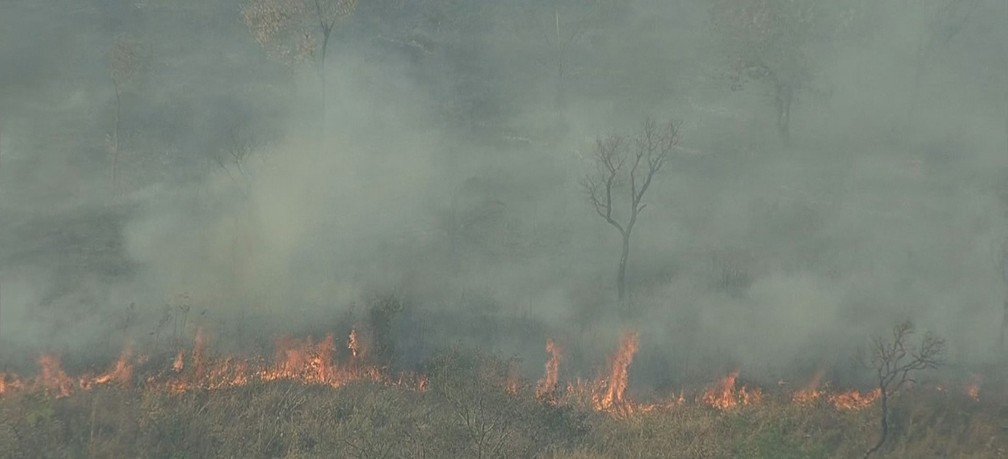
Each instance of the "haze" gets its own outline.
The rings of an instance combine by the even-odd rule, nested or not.
[[[374,0],[336,20],[320,73],[320,45],[289,30],[261,44],[241,10],[257,2],[173,0],[4,0],[0,16],[0,363],[14,367],[30,365],[37,352],[54,351],[82,360],[113,357],[126,340],[151,349],[161,318],[188,308],[186,335],[204,325],[219,345],[238,350],[265,349],[277,334],[314,335],[373,322],[375,299],[395,297],[404,306],[390,321],[397,366],[412,367],[441,349],[457,346],[519,357],[529,375],[541,371],[547,336],[565,345],[574,367],[592,369],[628,328],[640,331],[641,351],[633,368],[635,384],[656,387],[708,380],[736,368],[753,377],[775,382],[825,368],[838,380],[859,377],[849,360],[868,337],[907,319],[948,339],[950,368],[985,365],[999,360],[1006,288],[1002,267],[1008,193],[1008,4],[996,0],[768,1],[776,19],[758,31],[737,27],[738,5],[761,2],[679,1]],[[644,196],[627,263],[627,299],[616,298],[621,236],[594,211],[583,184],[596,170],[597,138],[636,135],[647,120],[680,122],[678,142]],[[780,84],[793,90],[787,126],[780,126]]]

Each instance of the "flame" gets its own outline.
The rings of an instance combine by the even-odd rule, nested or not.
[[[269,364],[258,358],[216,357],[209,352],[209,338],[202,329],[198,329],[193,341],[192,350],[179,350],[172,360],[169,371],[148,376],[144,381],[146,388],[178,393],[194,390],[207,390],[246,385],[256,381],[262,382],[289,380],[308,384],[341,387],[353,381],[361,380],[425,390],[427,385],[427,377],[404,372],[396,377],[386,374],[380,369],[363,361],[358,332],[352,330],[347,344],[351,355],[344,363],[337,360],[335,335],[330,334],[317,343],[310,337],[303,340],[283,338],[276,340],[274,356]],[[38,390],[57,397],[66,397],[78,390],[88,390],[100,385],[115,383],[125,387],[136,386],[134,364],[146,362],[145,356],[134,357],[128,345],[112,366],[103,373],[71,377],[64,370],[58,355],[44,354],[38,359],[39,371],[35,378],[24,379],[12,374],[0,373],[0,396],[23,390]]]
[[[824,374],[823,370],[818,370],[810,381],[801,389],[792,394],[792,402],[800,404],[807,404],[815,401],[821,398],[823,394],[823,390],[820,389],[821,381]]]
[[[11,392],[23,390],[26,385],[24,381],[16,375],[13,375],[0,372],[0,396],[4,396]]]
[[[348,338],[347,345],[347,349],[349,349],[353,358],[358,358],[361,353],[362,348],[359,339],[356,329],[352,329]]]
[[[38,360],[38,364],[40,368],[40,374],[37,380],[47,394],[54,394],[58,397],[65,397],[71,395],[73,386],[72,381],[63,369],[60,358],[53,354],[44,354]]]
[[[336,335],[330,334],[317,341],[310,337],[303,339],[280,338],[276,340],[272,358],[216,356],[210,352],[210,339],[202,329],[197,329],[190,349],[179,350],[161,372],[155,372],[139,382],[145,389],[179,393],[196,390],[209,390],[282,380],[338,388],[354,381],[367,381],[425,392],[428,385],[427,376],[407,372],[393,375],[367,361],[362,338],[355,328],[350,331],[344,351],[338,345]],[[735,370],[700,393],[687,395],[685,391],[651,403],[636,403],[627,396],[629,368],[639,347],[638,333],[628,332],[621,337],[619,345],[601,374],[593,380],[575,379],[561,386],[559,371],[562,349],[551,339],[546,340],[547,359],[544,374],[533,388],[523,383],[515,368],[511,367],[506,375],[493,375],[501,382],[495,385],[512,394],[533,393],[537,399],[556,405],[564,404],[604,412],[619,417],[670,409],[692,402],[723,410],[761,403],[765,394],[758,388],[751,389],[738,384],[739,370]],[[71,376],[63,369],[60,358],[52,353],[38,358],[39,372],[34,378],[22,378],[12,373],[0,373],[0,397],[20,391],[38,391],[58,398],[101,385],[114,384],[127,388],[138,386],[135,367],[146,362],[146,357],[134,355],[127,346],[114,363],[103,373]],[[818,371],[805,386],[789,395],[791,403],[804,404],[820,401],[839,410],[860,410],[871,406],[882,395],[878,389],[868,392],[853,391],[835,392],[822,382],[824,372]],[[977,376],[963,389],[972,399],[979,400],[980,380]]]
[[[632,405],[624,399],[625,392],[628,386],[628,369],[638,348],[638,334],[634,332],[626,332],[621,339],[619,347],[611,360],[609,368],[608,377],[599,380],[595,386],[603,390],[596,391],[593,398],[593,406],[600,411],[609,411],[613,410],[624,411],[631,409]]]
[[[966,387],[965,391],[966,395],[975,401],[979,401],[980,399],[979,395],[980,391],[980,387],[979,383],[975,382],[970,382]]]
[[[128,346],[120,355],[110,370],[93,378],[91,381],[81,381],[81,387],[88,388],[96,384],[106,384],[111,382],[115,382],[125,387],[132,385],[134,371],[133,364],[131,361],[132,355]]]
[[[736,382],[740,370],[736,370],[723,378],[715,385],[707,388],[701,398],[702,403],[721,410],[727,410],[736,407],[759,403],[762,399],[762,392],[759,388],[751,390],[744,386],[736,389]]]
[[[561,352],[559,348],[552,339],[547,339],[546,344],[546,351],[550,356],[545,365],[545,373],[542,379],[538,381],[535,394],[537,399],[555,402],[555,394],[558,387],[559,379],[559,361],[561,356]]]
[[[179,350],[173,362],[172,367],[173,371],[178,372],[182,371],[184,367],[185,350]]]
[[[192,353],[192,358],[195,369],[195,373],[199,375],[204,373],[204,366],[206,358],[207,346],[207,342],[208,340],[204,332],[202,327],[198,327],[195,335]]]
[[[862,393],[856,390],[852,390],[844,392],[833,394],[829,396],[829,400],[837,410],[860,410],[871,406],[881,395],[881,390],[877,388],[867,393]]]

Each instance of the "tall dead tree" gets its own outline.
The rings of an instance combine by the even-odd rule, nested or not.
[[[110,55],[110,75],[114,92],[114,119],[112,129],[108,140],[111,157],[111,171],[110,178],[112,195],[116,196],[119,191],[119,165],[121,141],[122,101],[124,86],[133,80],[138,70],[138,56],[136,44],[120,36],[114,43]]]
[[[912,126],[917,112],[923,81],[931,59],[945,47],[962,31],[976,13],[979,0],[928,0],[913,4],[913,10],[919,10],[922,23],[919,27],[914,58],[914,70],[911,100],[907,114],[908,125]]]
[[[1008,287],[1008,239],[1001,242],[1000,246],[994,252],[994,262],[1000,278],[1005,286]],[[999,332],[997,346],[997,352],[1000,353],[1004,352],[1005,348],[1006,333],[1008,333],[1008,295],[1003,300],[1002,319]]]
[[[631,245],[631,236],[640,214],[646,206],[643,199],[654,179],[679,141],[679,123],[673,121],[660,127],[653,119],[647,119],[635,138],[615,135],[597,139],[596,151],[593,161],[596,170],[586,175],[582,181],[582,185],[595,212],[608,224],[621,234],[621,251],[616,280],[618,298],[623,303],[627,298],[626,271]]]
[[[555,86],[554,110],[560,115],[567,107],[567,84],[572,72],[572,61],[574,51],[588,36],[602,28],[607,22],[611,22],[626,6],[620,3],[609,0],[553,0],[549,2],[534,0],[531,4],[519,3],[519,7],[528,10],[533,16],[529,21],[536,25],[543,45],[541,49],[545,54],[544,58],[547,65],[554,68]]]
[[[809,45],[828,32],[827,23],[822,20],[821,3],[810,0],[713,0],[710,5],[710,14],[713,27],[731,62],[730,76],[733,90],[738,90],[748,81],[763,81],[770,86],[774,103],[778,135],[784,144],[790,143],[791,109],[800,91],[808,86],[813,77],[814,60]]]
[[[241,9],[241,17],[256,41],[261,46],[272,56],[290,65],[306,62],[314,62],[320,82],[320,96],[323,123],[326,115],[327,92],[326,69],[327,52],[334,28],[341,18],[351,15],[356,10],[357,0],[248,0]]]
[[[941,365],[945,347],[945,341],[934,334],[927,333],[916,348],[907,342],[915,331],[912,322],[903,322],[893,328],[889,340],[882,336],[873,337],[868,355],[862,353],[860,357],[863,364],[873,370],[880,401],[880,433],[878,441],[863,454],[866,459],[881,448],[889,434],[889,401],[905,384],[914,382],[912,375],[920,371],[936,368]]]

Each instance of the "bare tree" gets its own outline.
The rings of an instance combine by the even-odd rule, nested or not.
[[[774,102],[778,135],[785,144],[790,142],[791,109],[801,89],[807,87],[813,76],[813,66],[809,46],[818,35],[828,33],[823,18],[821,2],[806,0],[717,0],[711,2],[710,13],[713,25],[731,60],[731,71],[732,89],[737,90],[748,80],[767,82],[771,86]]]
[[[108,140],[111,157],[111,189],[114,197],[119,191],[119,163],[121,142],[120,142],[122,102],[122,95],[124,86],[133,80],[137,73],[139,64],[137,44],[123,37],[118,37],[114,43],[110,55],[110,75],[113,86],[115,99],[114,119],[113,128]]]
[[[548,66],[553,67],[556,85],[554,108],[559,115],[567,106],[567,82],[572,73],[572,51],[589,35],[614,18],[625,5],[611,0],[553,0],[546,2],[536,0],[530,4],[519,3],[518,7],[528,10],[533,16],[529,21],[535,26],[543,44],[542,51],[546,53],[545,59]]]
[[[1004,88],[1003,98],[1005,138],[1006,142],[1006,149],[1008,149],[1008,80],[1003,82]],[[998,40],[1001,42],[1002,60],[1002,71],[1003,75],[1008,76],[1008,37]],[[1004,0],[1003,19],[1003,24],[1002,31],[1008,31],[1008,0]]]
[[[908,321],[894,326],[890,339],[880,336],[873,337],[868,356],[863,353],[859,356],[862,363],[873,370],[880,399],[880,435],[878,441],[865,452],[864,459],[879,450],[884,443],[889,432],[889,401],[905,384],[914,382],[912,374],[923,370],[934,369],[941,365],[945,347],[945,341],[932,333],[925,334],[918,347],[914,347],[908,343],[914,332],[914,325]]]
[[[928,0],[921,2],[914,2],[912,8],[921,10],[921,21],[914,60],[913,93],[907,116],[908,123],[912,125],[917,109],[922,81],[928,68],[928,61],[958,35],[968,23],[977,8],[978,0]]]
[[[1001,242],[997,250],[994,251],[994,260],[995,266],[1004,285],[1008,288],[1008,239]],[[1002,319],[1000,327],[997,345],[997,350],[999,353],[1004,351],[1006,332],[1008,332],[1008,296],[1003,300],[1003,306]]]
[[[247,181],[249,177],[245,167],[247,162],[259,148],[260,142],[255,133],[246,123],[235,122],[230,125],[227,131],[224,145],[218,151],[210,153],[210,159],[222,169],[231,179],[236,180],[240,178]]]
[[[334,29],[338,20],[354,13],[358,0],[248,0],[242,8],[241,17],[256,41],[273,56],[290,65],[306,62],[314,62],[320,81],[322,112],[323,120],[326,113],[326,60],[328,47]]]
[[[598,139],[594,164],[596,171],[586,175],[581,183],[593,208],[600,217],[620,233],[622,241],[622,247],[616,281],[618,296],[621,302],[627,300],[626,271],[632,232],[645,205],[643,199],[655,176],[660,171],[673,149],[678,144],[680,123],[674,121],[660,127],[653,119],[647,119],[636,137],[632,139],[616,135]],[[627,206],[621,212],[620,206]]]
[[[1003,99],[1006,148],[1008,148],[1008,81],[1004,81],[1004,94]],[[1002,65],[1003,75],[1008,76],[1008,38],[1002,38],[1000,41],[1002,45]],[[1008,0],[1004,0],[1003,23],[1002,31],[1008,31]]]

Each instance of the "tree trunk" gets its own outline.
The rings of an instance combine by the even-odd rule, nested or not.
[[[327,126],[327,89],[326,66],[326,60],[328,43],[330,39],[333,26],[323,27],[323,40],[318,71],[320,80],[321,102],[321,112],[320,121],[321,125],[320,132],[324,132]]]
[[[1004,102],[1005,130],[1005,139],[1008,143],[1008,80],[1002,83],[1005,85],[1004,90],[1004,97],[1003,104]],[[1002,40],[1002,54],[1004,75],[1008,76],[1008,38]],[[1008,30],[1008,0],[1005,0],[1004,5],[1004,30]],[[1008,144],[1006,144],[1006,148],[1008,148]]]
[[[555,100],[555,109],[558,115],[561,116],[566,106],[566,99],[564,83],[565,76],[564,47],[561,36],[559,11],[555,6],[555,37],[557,72],[557,86]]]
[[[1005,336],[1008,331],[1008,299],[1005,299],[1003,313],[1001,328],[999,336],[997,352],[1002,355],[1005,355]],[[1004,107],[1004,125],[1005,131],[1006,149],[1008,149],[1008,81],[1004,81],[1003,103]],[[1002,64],[1005,71],[1005,75],[1008,76],[1008,40],[1002,40]],[[1005,30],[1008,30],[1008,0],[1004,1],[1004,15],[1003,19],[1006,27]],[[1002,268],[1002,275],[1006,274]]]
[[[118,83],[113,77],[113,82],[115,98],[115,112],[111,146],[111,190],[113,198],[117,196],[118,188],[118,167],[119,145],[119,133],[121,121],[121,97]]]
[[[789,85],[782,83],[777,83],[777,97],[776,101],[777,109],[777,127],[779,136],[782,142],[786,145],[790,145],[790,112],[794,93],[794,89]]]
[[[618,298],[621,303],[626,301],[628,294],[626,286],[626,272],[627,262],[630,250],[630,231],[628,230],[622,233],[622,248],[618,270],[617,277],[617,284]]]
[[[1008,300],[1005,300],[1003,308],[1003,314],[999,337],[997,351],[998,353],[1002,353],[1006,350],[1004,349],[1005,344],[1006,332],[1008,332]]]
[[[888,422],[888,396],[885,386],[880,384],[881,391],[880,396],[881,421],[880,426],[880,437],[876,444],[866,451],[865,455],[863,457],[866,459],[881,448],[885,441],[888,434],[889,427]]]

